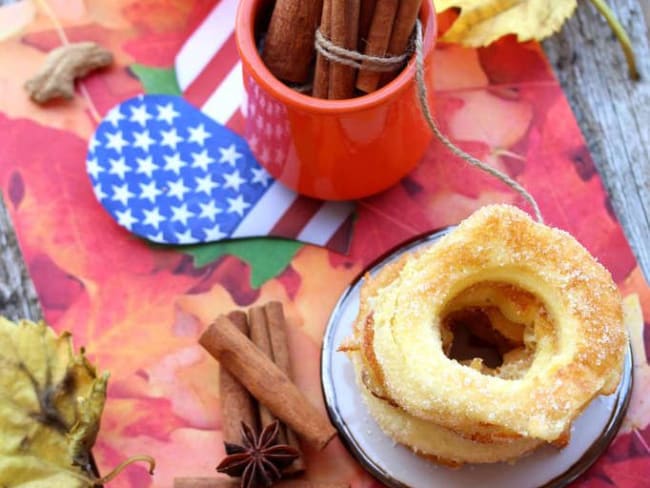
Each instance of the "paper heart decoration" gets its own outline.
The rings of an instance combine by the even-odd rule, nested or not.
[[[258,164],[244,139],[207,116],[179,97],[167,95],[143,95],[126,101],[110,110],[90,141],[87,167],[96,197],[119,224],[140,237],[159,243],[174,244],[188,244],[233,238],[269,235],[295,239],[344,251],[350,234],[352,204],[345,202],[323,202],[299,196],[276,181]]]

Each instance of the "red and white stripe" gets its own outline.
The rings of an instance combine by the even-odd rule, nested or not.
[[[235,44],[234,27],[238,0],[220,0],[187,39],[176,56],[175,63],[176,73],[179,85],[186,99],[216,121],[240,132],[243,128],[243,124],[233,127],[230,122],[243,121],[240,110],[245,98],[241,72],[241,65]]]
[[[242,133],[244,126],[244,108],[246,96],[242,79],[242,68],[236,46],[234,29],[238,0],[217,0],[213,8],[188,37],[176,56],[175,64],[178,83],[186,99],[211,118],[237,132]],[[351,203],[333,202],[324,202],[300,196],[275,181],[271,187],[233,233],[233,237],[243,237],[259,235],[271,235],[292,238],[342,251],[347,245],[352,232],[351,217],[354,207]]]
[[[188,37],[175,58],[175,66],[178,83],[186,99],[214,120],[239,133],[243,133],[245,116],[244,111],[246,97],[242,76],[242,66],[236,49],[234,29],[238,0],[217,0],[213,8]],[[271,187],[233,233],[233,237],[271,235],[292,238],[341,251],[345,251],[352,231],[351,216],[355,206],[347,202],[323,202],[298,195],[275,181]]]

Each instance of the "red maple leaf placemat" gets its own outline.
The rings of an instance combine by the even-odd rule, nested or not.
[[[220,312],[273,299],[285,302],[290,325],[290,344],[299,386],[320,408],[319,349],[327,318],[340,293],[364,266],[393,246],[417,234],[458,222],[482,204],[497,202],[524,203],[507,188],[452,157],[439,143],[433,143],[418,169],[389,191],[359,202],[350,253],[342,255],[316,247],[264,241],[232,242],[182,250],[152,247],[119,227],[97,203],[85,171],[86,143],[95,126],[84,97],[42,109],[29,103],[21,85],[38,67],[47,51],[60,43],[49,18],[36,15],[21,34],[0,43],[0,65],[13,67],[0,75],[0,184],[47,319],[57,330],[72,330],[78,345],[85,345],[91,359],[112,372],[108,401],[95,453],[101,470],[117,464],[125,455],[146,451],[159,461],[153,480],[139,467],[131,467],[112,487],[170,487],[175,476],[211,476],[223,452],[216,380],[218,365],[195,343],[206,322]],[[570,108],[538,45],[504,39],[485,49],[474,50],[448,46],[438,48],[434,84],[438,94],[435,110],[442,128],[460,147],[510,173],[536,197],[548,222],[572,233],[609,268],[624,294],[639,293],[646,317],[650,317],[650,294],[612,210]],[[116,54],[116,65],[108,72],[93,74],[83,83],[100,114],[119,102],[144,90],[174,92],[173,58],[187,37],[217,2],[190,0],[50,1],[70,40],[96,40]],[[622,431],[608,451],[578,483],[584,486],[641,486],[650,475],[650,413],[642,399],[650,392],[647,358],[637,354],[633,404]],[[311,479],[350,482],[353,487],[372,486],[373,482],[337,440],[322,453],[306,451]],[[274,252],[273,267],[263,257]]]

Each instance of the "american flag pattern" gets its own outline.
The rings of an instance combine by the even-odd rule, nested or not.
[[[295,194],[273,180],[254,158],[245,140],[227,128],[215,122],[179,97],[166,95],[144,95],[129,100],[111,109],[91,139],[86,166],[96,196],[118,223],[137,235],[155,242],[173,244],[186,244],[215,241],[228,238],[283,234],[274,209],[282,202],[295,199]],[[339,221],[339,216],[347,212],[347,202],[330,205],[326,220]],[[306,235],[303,240],[317,243]],[[291,227],[290,222],[283,225],[285,229]]]
[[[264,93],[252,86],[251,96],[256,97],[255,103],[247,103],[242,76],[242,67],[236,48],[234,30],[238,0],[218,0],[206,16],[195,26],[175,58],[175,68],[178,82],[185,98],[209,117],[242,135],[247,126],[248,142],[259,158],[268,167],[279,165],[288,146],[289,130],[280,123],[272,123],[275,115],[279,115],[283,107],[276,102],[265,97]],[[287,190],[278,182],[272,182],[267,205],[273,208],[266,217],[272,220],[275,228],[267,234],[298,239],[342,251],[346,249],[352,233],[352,214],[355,206],[351,203],[324,202],[301,196]],[[257,113],[247,113],[247,107],[265,111],[264,117]],[[271,198],[276,192],[279,197]]]

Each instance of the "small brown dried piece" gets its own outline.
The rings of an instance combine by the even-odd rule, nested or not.
[[[82,77],[91,71],[110,65],[113,61],[112,53],[94,42],[81,42],[58,47],[49,53],[41,70],[32,78],[25,83],[25,88],[29,94],[31,99],[37,103],[42,104],[52,99],[59,98],[71,99],[74,95],[74,82],[76,78]]]

